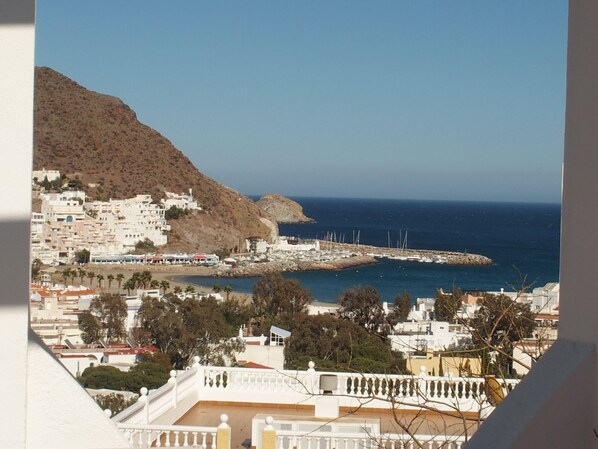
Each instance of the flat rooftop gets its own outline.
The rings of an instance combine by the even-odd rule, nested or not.
[[[275,420],[277,415],[314,417],[314,407],[310,405],[281,405],[227,402],[199,402],[174,424],[180,425],[199,426],[218,426],[220,422],[220,415],[224,413],[229,416],[228,424],[232,427],[232,448],[239,449],[251,447],[252,420],[256,414],[265,414],[273,416]],[[434,435],[462,435],[466,427],[470,437],[478,426],[477,415],[457,416],[442,412],[397,409],[393,412],[389,404],[389,409],[356,409],[340,408],[340,417],[347,417],[380,420],[380,428],[382,433],[404,433],[400,425],[407,426],[410,432],[419,434]]]

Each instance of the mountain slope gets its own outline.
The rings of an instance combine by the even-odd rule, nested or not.
[[[131,197],[137,194],[151,194],[156,201],[165,196],[163,191],[186,192],[192,187],[194,195],[205,209],[205,213],[194,213],[181,221],[171,220],[173,235],[169,240],[169,250],[197,250],[208,251],[241,247],[244,237],[257,236],[270,240],[276,229],[269,221],[267,215],[248,198],[200,173],[188,159],[157,131],[139,122],[134,111],[118,98],[89,91],[72,80],[49,68],[35,68],[35,106],[34,169],[56,169],[70,178],[77,177],[82,181],[89,196],[98,199],[119,199]]]

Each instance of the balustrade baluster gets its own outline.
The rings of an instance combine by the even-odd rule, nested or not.
[[[188,439],[188,431],[183,431],[183,447],[188,447],[189,444]]]
[[[171,432],[170,431],[166,431],[165,433],[166,437],[164,446],[166,447],[170,447],[171,446],[170,439]]]
[[[153,431],[151,429],[147,429],[149,430],[146,430],[146,446],[149,447],[151,446],[153,440],[152,439],[152,435]]]
[[[134,431],[134,432],[137,436],[138,443],[137,444],[138,447],[144,447],[143,444],[143,432],[141,431]]]
[[[174,447],[178,447],[180,446],[179,441],[179,431],[174,431],[175,439]]]
[[[202,442],[201,447],[204,449],[206,449],[207,445],[206,443],[206,439],[207,433],[206,432],[202,432]]]
[[[331,445],[331,438],[325,438],[325,445],[326,449],[330,449]]]
[[[282,436],[277,436],[278,440],[278,446],[277,444],[278,449],[285,449],[284,446],[284,437]]]
[[[311,449],[311,437],[308,436],[306,437],[307,441],[307,449]]]
[[[159,430],[156,430],[155,445],[155,447],[162,447],[161,437],[163,432]],[[151,439],[149,443],[148,441],[148,448],[151,444]]]
[[[321,449],[320,442],[321,438],[320,437],[316,437],[315,440],[315,449]]]
[[[198,445],[198,441],[197,436],[198,438],[198,433],[199,432],[195,431],[193,433],[192,431],[193,439],[193,444],[192,442],[193,447],[197,447]]]

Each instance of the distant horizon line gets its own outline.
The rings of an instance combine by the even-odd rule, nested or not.
[[[252,199],[259,199],[264,196],[270,194],[277,194],[293,200],[302,199],[333,199],[356,200],[391,201],[425,202],[463,203],[485,203],[508,204],[523,204],[548,205],[561,206],[563,202],[545,201],[529,201],[497,200],[477,200],[455,199],[434,199],[428,198],[424,199],[410,198],[387,198],[364,197],[334,196],[299,195],[290,194],[288,195],[272,191],[260,194],[243,194]]]

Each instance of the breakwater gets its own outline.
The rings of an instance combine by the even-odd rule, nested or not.
[[[490,265],[493,263],[492,259],[482,255],[463,252],[457,252],[433,250],[415,249],[387,248],[369,245],[342,243],[326,241],[320,241],[320,248],[325,251],[347,251],[379,258],[385,258],[417,262],[440,263],[454,265],[471,265],[475,266]]]

